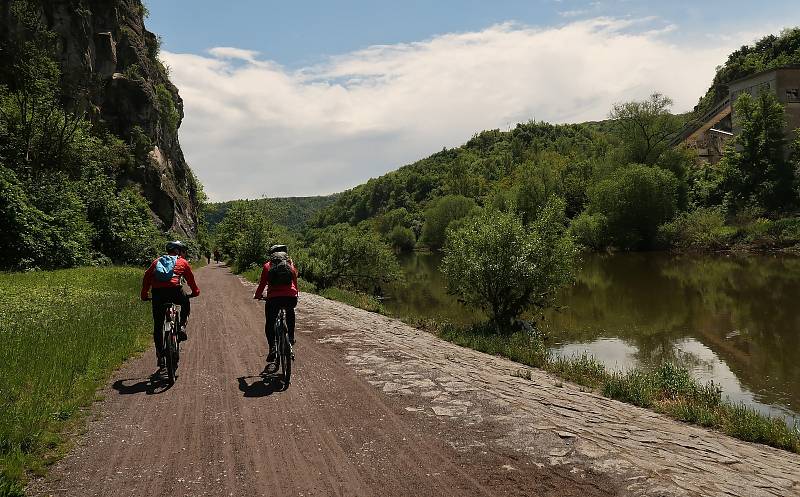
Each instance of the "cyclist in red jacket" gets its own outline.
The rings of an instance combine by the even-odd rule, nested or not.
[[[269,351],[266,362],[273,362],[276,357],[275,321],[281,308],[286,310],[286,321],[290,342],[293,346],[295,342],[294,332],[295,328],[295,308],[297,304],[299,295],[297,282],[298,272],[293,262],[288,256],[286,245],[273,245],[270,249],[270,258],[263,266],[259,284],[252,298],[266,300],[265,311],[266,319],[265,332],[269,346]],[[266,298],[262,297],[265,287],[267,288]]]
[[[200,293],[189,264],[185,258],[189,248],[180,241],[167,242],[166,248],[167,254],[175,259],[171,277],[164,282],[154,277],[158,263],[161,258],[154,260],[144,275],[141,292],[141,300],[145,301],[150,300],[147,293],[152,289],[152,298],[153,334],[159,368],[164,366],[163,352],[161,348],[165,314],[168,305],[174,303],[181,306],[179,340],[188,340],[186,333],[186,326],[190,312],[189,297],[197,297]],[[187,282],[192,291],[190,296],[183,292],[181,282],[182,277]]]

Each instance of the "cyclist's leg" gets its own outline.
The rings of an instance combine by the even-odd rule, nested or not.
[[[153,337],[156,350],[157,358],[161,358],[163,354],[162,348],[164,320],[166,309],[166,305],[162,289],[152,289],[152,299],[153,331]]]
[[[295,342],[295,320],[296,322],[295,308],[297,305],[297,297],[287,297],[284,307],[286,311],[286,318],[289,338],[291,343],[294,344]]]
[[[279,307],[275,306],[272,300],[267,300],[265,307],[265,316],[266,320],[265,325],[265,333],[268,343],[270,351],[274,350],[275,344],[275,331],[274,327],[279,309]]]
[[[182,288],[178,287],[175,291],[175,303],[181,306],[180,318],[180,322],[182,326],[186,326],[190,313],[190,300],[188,296],[184,293]]]

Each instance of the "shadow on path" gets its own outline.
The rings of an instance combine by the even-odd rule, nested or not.
[[[126,395],[143,393],[150,395],[162,393],[172,387],[165,375],[160,372],[155,372],[147,378],[131,378],[118,380],[113,383],[112,388],[118,391],[120,395]]]
[[[237,378],[239,389],[245,398],[252,398],[265,397],[277,392],[283,391],[287,388],[283,383],[279,375],[264,373],[254,376],[244,376]]]

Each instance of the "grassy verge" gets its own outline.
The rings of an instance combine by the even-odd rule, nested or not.
[[[21,487],[27,472],[42,473],[48,464],[58,458],[64,449],[64,430],[79,417],[80,408],[90,404],[95,398],[97,389],[114,369],[133,353],[149,344],[151,327],[149,307],[138,300],[142,270],[130,268],[82,268],[50,272],[0,274],[0,496],[22,495]]]

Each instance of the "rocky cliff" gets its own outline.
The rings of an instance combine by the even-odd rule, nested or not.
[[[197,227],[198,185],[184,158],[178,139],[177,131],[183,117],[183,104],[176,87],[169,81],[168,72],[158,58],[160,39],[144,27],[146,9],[140,0],[1,0],[0,5],[0,39],[26,37],[25,26],[12,11],[24,3],[54,35],[54,53],[61,67],[63,80],[82,101],[82,106],[97,129],[110,131],[129,144],[136,154],[136,166],[121,176],[122,182],[139,186],[161,228],[183,235],[194,236]]]

